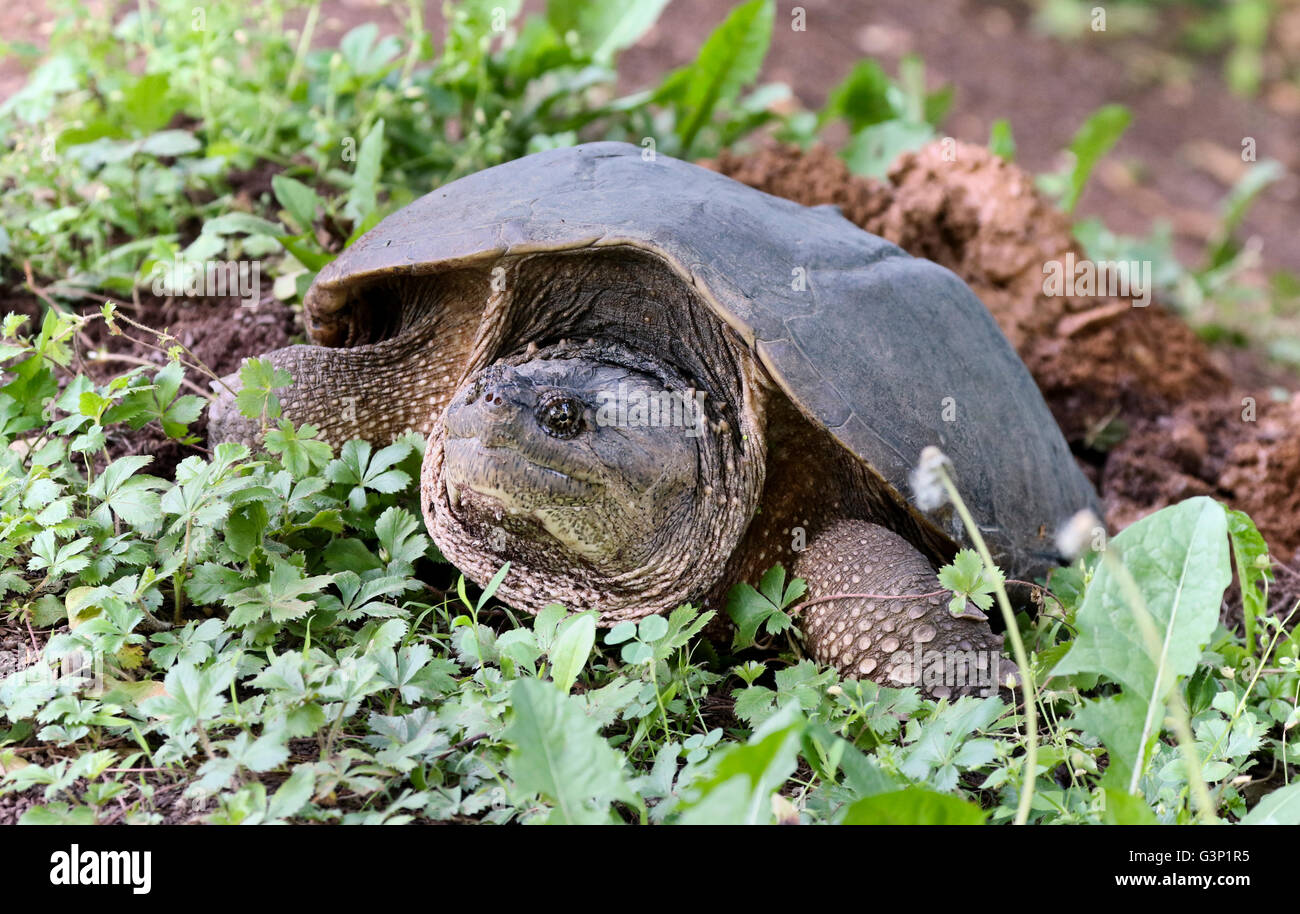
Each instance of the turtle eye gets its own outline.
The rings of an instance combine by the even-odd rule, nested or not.
[[[559,395],[544,400],[538,409],[537,418],[540,425],[551,436],[562,439],[572,439],[582,430],[584,405],[581,400],[571,396]]]

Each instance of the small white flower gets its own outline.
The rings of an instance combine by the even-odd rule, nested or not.
[[[1084,509],[1075,513],[1058,531],[1056,537],[1056,545],[1059,553],[1068,560],[1072,561],[1088,551],[1099,551],[1104,548],[1106,534],[1104,525],[1091,509]]]
[[[800,818],[798,810],[789,799],[778,793],[773,793],[771,800],[772,812],[778,823],[784,825],[800,825]]]
[[[927,446],[921,452],[919,462],[910,475],[910,481],[917,507],[925,512],[936,509],[947,501],[947,495],[940,473],[941,468],[953,466],[948,458],[937,446]]]

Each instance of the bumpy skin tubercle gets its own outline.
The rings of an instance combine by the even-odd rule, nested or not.
[[[794,573],[808,583],[808,598],[798,620],[813,659],[835,667],[845,676],[871,679],[893,687],[916,686],[935,698],[995,693],[1015,672],[1015,665],[1001,655],[1003,637],[992,632],[984,614],[970,605],[959,617],[949,611],[950,595],[944,592],[930,563],[908,541],[884,528],[861,520],[845,520],[833,523],[813,540],[795,563]],[[851,594],[898,595],[892,598],[855,597]]]

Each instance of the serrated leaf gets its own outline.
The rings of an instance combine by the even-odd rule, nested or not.
[[[742,582],[733,587],[728,594],[726,612],[737,627],[733,637],[733,649],[738,650],[752,645],[761,626],[770,634],[776,634],[791,626],[790,617],[774,602],[747,583]]]
[[[343,212],[346,217],[356,222],[362,221],[377,207],[377,186],[383,158],[385,124],[381,117],[374,125],[360,144],[352,183]]]
[[[688,74],[683,83],[685,90],[680,109],[683,115],[678,130],[683,158],[689,158],[696,135],[712,118],[717,109],[732,102],[743,87],[758,77],[771,39],[775,10],[772,0],[751,0],[733,9],[702,45],[696,60],[683,71]]]
[[[1247,650],[1253,653],[1255,649],[1258,620],[1266,610],[1266,591],[1261,589],[1274,577],[1268,562],[1268,545],[1249,516],[1242,511],[1227,510],[1228,529],[1232,544],[1233,559],[1241,592]]]
[[[1066,176],[1066,191],[1061,202],[1062,209],[1068,213],[1073,211],[1097,162],[1108,153],[1128,127],[1132,115],[1124,105],[1112,104],[1100,107],[1092,113],[1076,133],[1068,149],[1074,155],[1074,161]]]
[[[268,802],[267,815],[269,819],[280,820],[289,818],[297,814],[311,799],[315,785],[315,773],[309,765],[299,765],[285,782],[281,784]]]
[[[236,397],[236,404],[241,414],[247,418],[261,420],[264,416],[269,419],[278,419],[281,411],[280,402],[274,391],[289,386],[293,380],[288,372],[276,368],[269,362],[263,359],[246,359],[239,371],[241,387]]]
[[[532,679],[519,679],[511,687],[510,722],[503,737],[513,745],[506,759],[507,770],[521,791],[539,794],[554,806],[550,819],[553,824],[594,824],[611,822],[610,803],[617,798],[636,803],[623,774],[621,758],[597,732],[593,721],[586,716],[581,699],[564,695],[552,684]]]

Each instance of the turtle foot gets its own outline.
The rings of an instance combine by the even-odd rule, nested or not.
[[[1002,656],[1002,636],[993,633],[984,614],[968,606],[955,616],[950,607],[951,595],[943,589],[927,559],[902,537],[882,527],[863,521],[838,521],[817,536],[795,563],[795,574],[805,579],[809,589],[800,620],[807,645],[815,661],[835,666],[845,677],[866,678],[891,687],[915,686],[933,698],[995,694],[1009,675],[1019,679],[1017,666]]]

